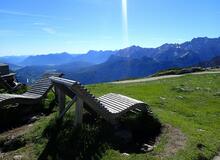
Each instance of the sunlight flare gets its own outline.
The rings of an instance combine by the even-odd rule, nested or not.
[[[123,26],[123,33],[124,45],[127,46],[128,46],[128,23],[127,8],[127,0],[122,0],[122,12]]]

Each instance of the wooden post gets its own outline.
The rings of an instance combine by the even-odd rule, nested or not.
[[[56,87],[56,90],[58,94],[58,98],[59,108],[59,113],[61,114],[65,108],[65,95],[60,88]]]
[[[55,96],[55,102],[59,102],[58,99],[58,94],[59,90],[58,92],[58,87],[54,85],[54,90],[55,94],[54,92]]]
[[[76,126],[82,124],[83,116],[83,100],[78,97],[77,96],[76,105],[75,116],[75,120],[74,125]]]

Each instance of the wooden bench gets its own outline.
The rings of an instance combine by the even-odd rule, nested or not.
[[[6,105],[15,103],[24,104],[35,104],[40,103],[43,98],[47,95],[48,91],[52,88],[52,84],[49,78],[49,77],[53,76],[55,77],[59,77],[63,75],[60,73],[52,73],[50,74],[46,74],[44,75],[37,81],[32,85],[30,90],[29,90],[23,94],[19,95],[15,94],[0,94],[0,107],[2,107]]]
[[[60,117],[61,119],[64,115],[72,105],[76,102],[75,123],[75,125],[82,124],[83,108],[91,112],[93,112],[97,114],[103,118],[111,123],[116,123],[118,118],[119,118],[124,114],[131,111],[132,112],[148,112],[148,105],[143,102],[123,95],[112,93],[107,94],[97,98],[92,94],[82,85],[79,82],[62,78],[54,77],[50,78],[53,83],[55,87],[57,92],[60,111]],[[69,96],[72,100],[65,106],[65,95]]]
[[[17,91],[22,85],[22,84],[15,81],[12,82],[13,85],[9,84],[7,80],[6,80],[4,76],[0,76],[0,83],[4,88],[5,89],[10,92]]]

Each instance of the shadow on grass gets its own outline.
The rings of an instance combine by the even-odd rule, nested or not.
[[[45,108],[45,104],[43,103],[36,104],[32,105],[22,105],[14,104],[0,108],[0,133],[1,133],[8,130],[19,127],[26,124],[31,123],[33,122],[32,117],[35,116],[42,114],[47,115],[48,115],[53,112],[53,110],[56,104],[55,100],[50,100],[52,101],[48,102],[47,108]]]
[[[49,102],[51,103],[49,103],[47,108],[43,108],[42,112],[46,115],[48,115],[52,113],[57,103],[55,99],[54,99]]]
[[[141,149],[144,144],[148,144],[153,145],[161,132],[161,125],[158,120],[148,113],[136,115],[129,114],[123,117],[120,121],[120,126],[117,130],[119,130],[122,128],[130,131],[133,137],[128,141],[124,141],[124,139],[120,137],[115,134],[116,131],[115,127],[103,120],[94,117],[88,113],[83,115],[84,121],[82,126],[77,128],[73,127],[73,120],[72,115],[67,115],[63,121],[64,122],[56,121],[52,121],[48,127],[44,130],[44,136],[48,137],[49,141],[44,150],[40,155],[39,160],[52,159],[100,159],[106,151],[107,149],[111,149],[118,150],[123,153],[123,152],[130,153],[140,153],[144,152]]]

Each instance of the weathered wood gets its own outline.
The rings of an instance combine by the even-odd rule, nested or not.
[[[71,97],[72,93],[73,94],[77,96],[76,115],[75,121],[75,125],[81,124],[82,122],[82,117],[83,103],[87,105],[85,105],[85,109],[90,112],[96,113],[108,121],[112,123],[116,123],[116,118],[120,118],[119,117],[127,112],[131,111],[134,113],[136,113],[140,111],[148,111],[147,106],[144,102],[128,97],[118,94],[110,93],[100,97],[98,99],[92,94],[83,86],[78,82],[65,79],[61,78],[52,77],[49,79],[51,79],[55,86],[60,86],[58,87]]]
[[[131,99],[132,98],[128,99],[130,97],[126,97],[118,94],[108,93],[110,94],[107,94],[103,96],[99,97],[99,99],[103,99],[101,98],[106,99],[104,98],[108,99],[108,98],[113,101],[115,102],[119,102],[124,103],[127,105],[132,105],[138,103],[143,103],[143,102]]]
[[[59,103],[58,102],[58,90],[57,86],[54,86],[54,92],[53,90],[55,97],[55,102]]]
[[[98,113],[102,115],[106,115],[103,117],[106,119],[111,119],[110,115],[109,114],[108,115],[109,111],[104,109],[103,108],[101,104],[94,96],[95,95],[90,94],[88,90],[82,88],[81,84],[74,81],[73,81],[71,85],[70,84],[70,79],[68,82],[69,90],[70,90],[77,95],[77,97],[81,98],[87,105],[88,103],[88,106],[92,106],[91,109]],[[58,78],[54,77],[54,78],[51,78],[53,82],[53,79],[54,79],[58,80],[54,83],[58,84],[62,84],[65,85],[65,82],[62,81],[62,78]]]
[[[114,101],[110,99],[104,98],[99,100],[102,102],[100,103],[104,104],[104,103],[111,106],[112,105],[116,107],[114,108],[117,108],[121,110],[122,110],[128,107],[129,106],[134,105],[134,103],[130,104],[124,104],[123,102],[119,101]]]
[[[63,118],[63,117],[65,114],[71,107],[76,101],[77,97],[76,96],[71,100],[73,101],[71,101],[67,104],[62,112],[59,116],[59,119]]]
[[[71,98],[75,97],[76,94],[71,90],[67,87],[65,86],[59,85],[61,84],[57,84],[54,86],[61,88],[61,89],[65,95],[69,96]]]
[[[77,98],[76,103],[75,118],[74,125],[77,126],[81,124],[82,124],[83,116],[83,100],[79,98]]]
[[[14,103],[25,104],[36,104],[41,102],[42,100],[47,94],[52,87],[53,84],[51,82],[49,78],[51,76],[60,76],[63,74],[59,74],[55,73],[56,74],[47,74],[45,75],[35,83],[37,84],[36,86],[34,83],[33,88],[29,90],[23,94],[19,95],[15,94],[0,94],[0,107],[4,106],[5,105]],[[46,83],[47,87],[46,89],[45,85]],[[40,85],[41,83],[42,85],[42,86]]]
[[[57,87],[58,99],[59,112],[60,114],[64,111],[65,107],[65,95],[60,88]]]

